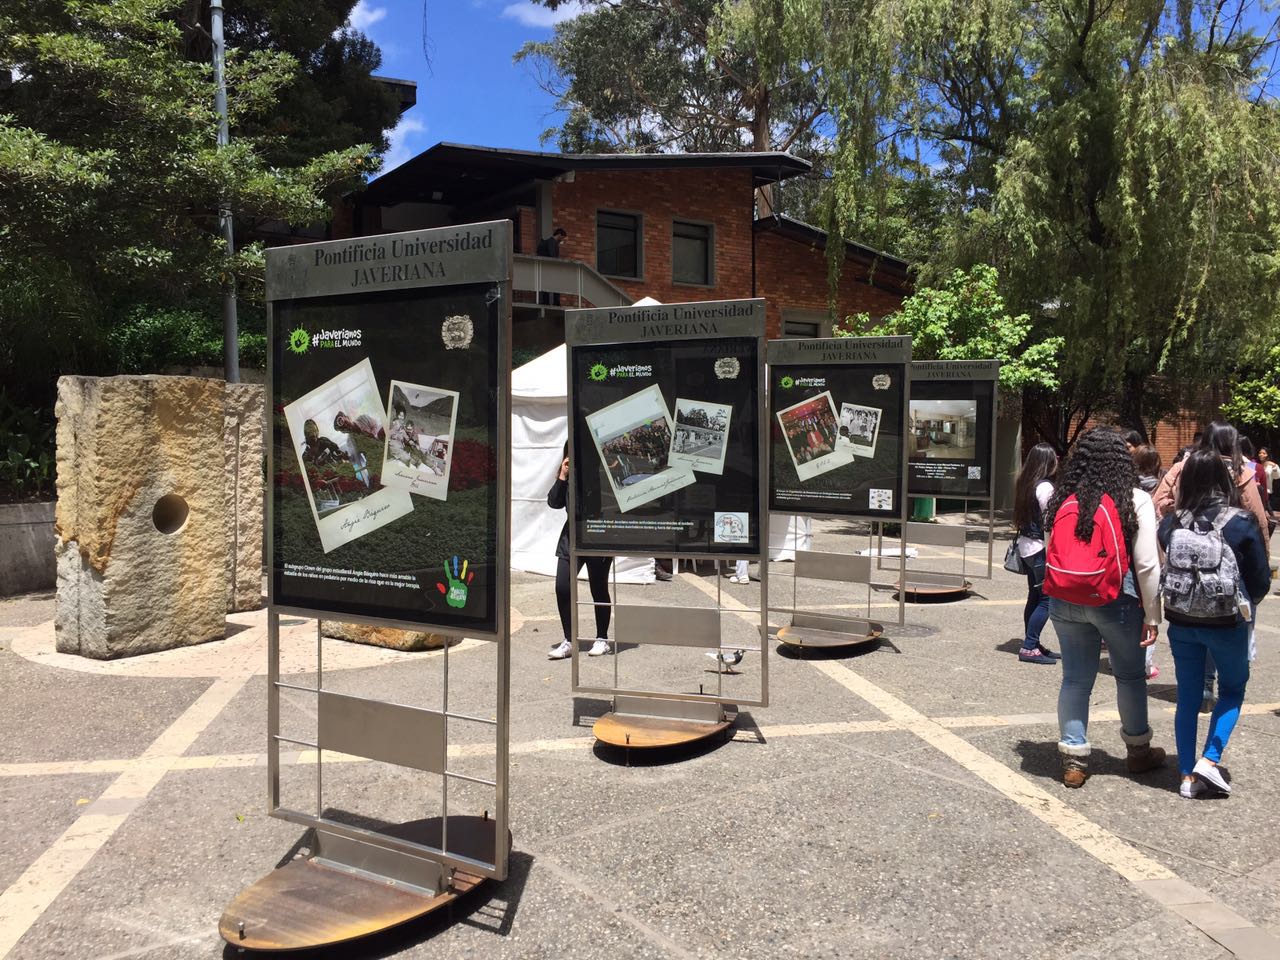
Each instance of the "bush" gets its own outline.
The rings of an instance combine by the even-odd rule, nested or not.
[[[22,406],[0,391],[0,502],[11,502],[46,499],[52,495],[55,483],[55,423],[51,410]]]
[[[147,305],[135,305],[113,324],[108,339],[120,373],[156,373],[175,366],[223,366],[221,303],[198,303],[182,307]],[[250,304],[241,304],[239,310],[239,349],[241,366],[263,368],[266,362],[265,316],[261,308]]]

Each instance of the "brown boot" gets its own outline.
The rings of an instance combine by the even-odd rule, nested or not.
[[[1063,765],[1063,773],[1062,778],[1064,785],[1070,788],[1078,788],[1083,786],[1088,776],[1088,766],[1087,759],[1080,757],[1063,755],[1062,759]]]
[[[1137,774],[1147,772],[1159,768],[1164,764],[1166,757],[1166,752],[1163,748],[1153,747],[1149,744],[1127,744],[1127,767],[1130,773]]]

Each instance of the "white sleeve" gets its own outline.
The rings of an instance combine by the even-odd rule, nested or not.
[[[1154,504],[1149,494],[1139,489],[1133,489],[1133,500],[1138,522],[1138,529],[1133,548],[1133,567],[1143,607],[1145,624],[1158,626],[1162,618],[1162,609],[1160,591],[1160,563],[1157,536],[1157,522]]]
[[[1054,491],[1054,487],[1052,483],[1048,481],[1041,481],[1037,486],[1035,492],[1040,509],[1042,513],[1046,510]]]

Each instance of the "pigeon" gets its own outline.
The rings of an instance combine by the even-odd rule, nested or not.
[[[745,651],[742,649],[738,649],[731,652],[722,650],[713,652],[708,651],[705,655],[717,661],[717,667],[725,672],[734,673],[732,668],[741,662],[744,656]]]

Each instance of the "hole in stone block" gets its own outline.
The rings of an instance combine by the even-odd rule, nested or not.
[[[153,523],[157,530],[166,535],[177,533],[184,525],[189,513],[189,507],[187,501],[179,495],[170,493],[163,496],[158,500],[153,508]]]

